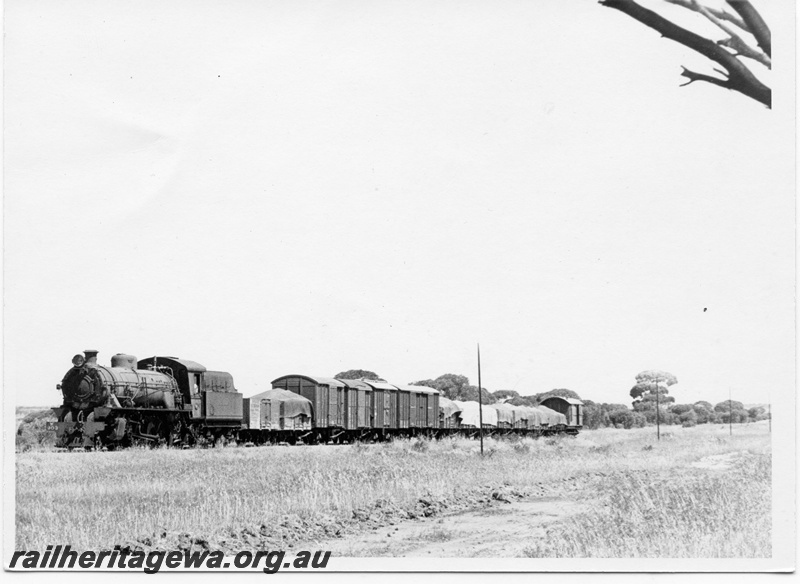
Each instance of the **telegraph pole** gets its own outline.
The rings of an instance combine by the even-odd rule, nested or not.
[[[659,396],[660,390],[658,382],[659,378],[656,376],[655,384],[657,407],[656,406],[657,428],[657,440],[660,441],[660,401]]]
[[[732,406],[731,393],[731,389],[729,385],[729,435],[732,436]]]
[[[768,394],[768,414],[769,432],[771,435],[771,395]]]
[[[478,370],[478,382],[479,386],[478,389],[479,417],[479,427],[480,447],[481,457],[484,453],[483,438],[482,415],[482,392],[481,375],[480,352],[479,342],[477,346]]]

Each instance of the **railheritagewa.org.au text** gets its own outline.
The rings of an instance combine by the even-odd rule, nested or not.
[[[325,569],[331,556],[331,551],[300,551],[288,558],[285,551],[241,551],[232,556],[227,556],[221,551],[192,551],[186,550],[164,551],[135,551],[123,550],[118,546],[110,551],[87,551],[79,552],[71,549],[69,545],[47,545],[45,552],[20,550],[14,552],[8,567],[13,570],[81,569],[114,569],[142,570],[146,573],[153,574],[163,569],[172,570],[210,570],[223,569],[260,570],[268,574],[275,573],[282,569]]]

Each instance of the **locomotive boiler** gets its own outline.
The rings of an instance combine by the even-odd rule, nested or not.
[[[235,388],[232,376],[228,373],[208,370],[198,363],[173,357],[156,356],[138,361],[133,356],[121,353],[112,356],[110,368],[97,363],[97,351],[89,350],[73,358],[73,365],[58,386],[64,397],[62,406],[53,410],[57,417],[57,446],[68,447],[129,446],[137,443],[185,446],[234,439],[242,420],[242,396]]]

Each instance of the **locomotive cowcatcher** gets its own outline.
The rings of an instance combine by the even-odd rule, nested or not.
[[[76,355],[72,361],[73,365],[57,388],[63,392],[63,406],[53,409],[56,416],[57,447],[84,448],[128,446],[135,444],[182,446],[212,444],[235,439],[242,420],[242,395],[235,388],[232,376],[227,372],[209,371],[197,362],[166,356],[156,356],[137,361],[134,356],[119,353],[111,357],[111,367],[97,365],[97,351],[87,349],[83,355]]]

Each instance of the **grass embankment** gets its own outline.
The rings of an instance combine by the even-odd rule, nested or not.
[[[546,542],[532,541],[526,552],[532,556],[597,556],[696,557],[765,555],[769,550],[769,436],[764,425],[740,426],[731,438],[718,426],[670,428],[657,444],[652,429],[586,431],[576,438],[565,437],[514,442],[486,440],[487,456],[480,457],[476,441],[458,439],[433,442],[401,441],[389,444],[344,446],[239,448],[206,450],[136,450],[82,453],[32,452],[17,454],[17,549],[37,549],[49,544],[67,544],[80,549],[104,549],[170,533],[181,533],[212,546],[224,541],[245,547],[275,543],[279,532],[320,534],[311,527],[325,525],[324,534],[334,534],[389,508],[399,512],[393,518],[415,516],[421,509],[465,504],[480,505],[502,488],[543,495],[543,485],[564,485],[560,495],[593,500],[592,511],[555,528]],[[745,452],[750,466],[727,471],[691,467],[699,458]]]
[[[771,463],[769,453],[748,452],[730,460],[730,467],[725,469],[676,469],[671,473],[656,477],[631,473],[620,473],[597,487],[599,496],[593,511],[568,519],[548,530],[546,538],[534,542],[524,551],[527,557],[680,558],[771,557]]]

